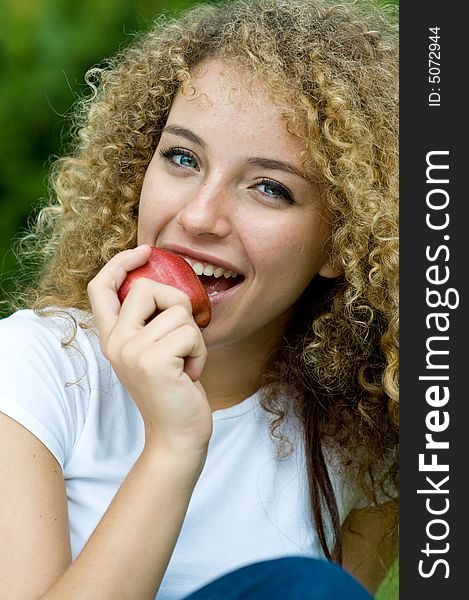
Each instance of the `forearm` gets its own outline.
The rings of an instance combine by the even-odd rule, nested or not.
[[[154,599],[175,546],[187,509],[192,492],[202,469],[205,457],[197,456],[187,459],[163,453],[152,453],[144,451],[125,480],[105,514],[80,554],[54,586],[40,600],[99,600],[139,600]]]

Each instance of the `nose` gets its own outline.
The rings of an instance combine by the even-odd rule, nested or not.
[[[219,183],[204,182],[194,195],[191,196],[177,215],[177,222],[188,233],[195,236],[199,236],[209,235],[221,238],[228,236],[231,231],[231,224],[229,202],[228,196],[223,186]]]

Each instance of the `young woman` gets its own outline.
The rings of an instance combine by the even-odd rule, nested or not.
[[[36,283],[25,297],[23,308],[0,322],[1,557],[0,594],[2,598],[179,599],[231,571],[282,557],[321,558],[343,565],[358,599],[374,592],[395,556],[397,481],[397,71],[396,36],[392,26],[369,5],[331,5],[321,0],[252,0],[197,7],[177,20],[162,20],[102,69],[89,72],[93,94],[78,106],[76,151],[54,164],[52,203],[43,209],[29,241],[43,261]],[[182,255],[202,277],[212,303],[212,322],[202,330],[195,324],[189,298],[176,288],[144,279],[136,281],[122,305],[116,294],[128,272],[147,262],[152,245]],[[278,597],[293,598],[293,587],[286,587]],[[330,588],[329,597],[349,597]]]

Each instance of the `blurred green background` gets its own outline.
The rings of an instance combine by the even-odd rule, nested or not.
[[[18,267],[12,247],[17,236],[24,232],[28,217],[46,194],[48,169],[53,159],[60,154],[67,137],[67,118],[77,97],[86,91],[84,77],[86,70],[132,41],[134,34],[147,28],[154,17],[163,11],[172,13],[190,6],[199,0],[79,0],[0,0],[1,14],[0,27],[0,318],[8,314],[1,302],[14,287]],[[376,595],[379,600],[396,600],[398,596],[397,565]]]

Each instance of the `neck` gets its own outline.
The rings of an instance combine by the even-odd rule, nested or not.
[[[249,359],[244,355],[232,349],[218,349],[209,353],[202,377],[201,382],[206,392],[212,411],[232,406],[239,403],[257,391],[261,384],[261,377],[264,358],[256,360]]]
[[[279,343],[290,319],[291,319],[293,308],[279,316],[277,320],[245,337],[241,337],[227,344],[208,345],[208,357],[200,381],[205,389],[212,411],[229,407],[239,403],[257,391],[260,387],[266,362]]]
[[[258,336],[256,340],[244,340],[228,346],[209,348],[206,364],[200,380],[206,392],[212,411],[232,406],[239,403],[257,391],[261,386],[264,367],[266,361],[278,342],[278,336],[267,339],[263,336]]]

